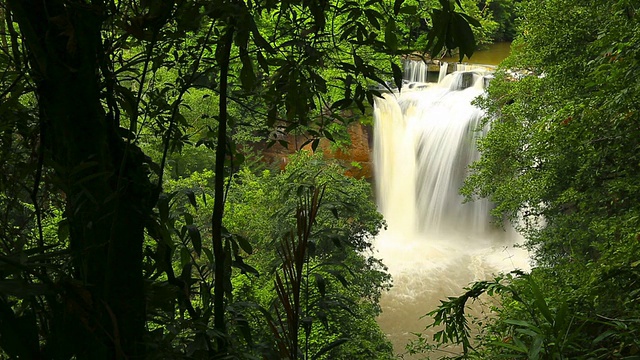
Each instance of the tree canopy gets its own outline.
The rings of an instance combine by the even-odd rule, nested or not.
[[[477,100],[488,113],[486,120],[491,129],[479,144],[482,155],[463,189],[470,198],[487,197],[496,204],[494,213],[498,219],[507,218],[526,236],[525,246],[531,251],[535,266],[530,274],[516,273],[472,285],[463,296],[447,302],[432,313],[440,324],[450,324],[439,334],[441,341],[466,344],[464,358],[565,359],[637,359],[639,349],[638,336],[640,280],[639,203],[639,169],[638,66],[638,3],[634,1],[604,2],[587,0],[575,1],[553,0],[549,1],[523,1],[519,34],[512,47],[513,53],[502,65],[484,98]],[[496,295],[502,303],[494,320],[485,325],[474,347],[465,321],[459,317],[465,302],[485,292]]]

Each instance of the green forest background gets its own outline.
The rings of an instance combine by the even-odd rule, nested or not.
[[[463,349],[451,358],[482,359],[640,359],[640,233],[639,229],[640,123],[638,117],[640,42],[636,1],[558,0],[359,0],[355,1],[263,0],[0,0],[0,356],[15,359],[391,359],[397,356],[375,321],[381,296],[393,280],[371,250],[373,237],[385,226],[367,181],[345,176],[345,167],[316,151],[323,138],[338,148],[348,144],[347,127],[356,122],[370,122],[370,105],[384,87],[402,86],[401,57],[414,53],[471,55],[476,49],[493,42],[514,40],[511,55],[499,68],[486,96],[477,100],[491,129],[480,141],[481,156],[462,190],[468,198],[490,197],[497,220],[509,219],[525,237],[534,267],[530,273],[514,272],[469,285],[462,296],[446,299],[430,315],[437,330],[435,337],[418,336],[406,351],[425,355],[452,345]],[[465,316],[466,304],[486,293],[494,298],[493,314],[484,320]],[[288,146],[292,154],[284,167],[263,160],[265,145]],[[304,139],[300,144],[287,144],[292,136]],[[298,146],[312,149],[293,154]]]

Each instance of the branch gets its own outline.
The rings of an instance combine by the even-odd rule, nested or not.
[[[224,174],[226,151],[227,115],[229,65],[235,27],[233,21],[228,27],[222,41],[220,72],[219,120],[215,164],[214,205],[211,222],[212,226],[212,239],[215,263],[214,268],[214,307],[213,311],[214,323],[214,329],[221,334],[218,338],[218,348],[219,354],[226,354],[228,345],[224,336],[226,333],[224,297],[225,273],[225,253],[223,248],[222,229],[222,221],[224,210]]]

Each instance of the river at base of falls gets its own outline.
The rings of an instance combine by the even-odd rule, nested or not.
[[[377,321],[393,343],[396,354],[404,354],[405,344],[418,338],[413,333],[422,333],[430,339],[434,330],[425,331],[425,326],[433,321],[423,316],[437,307],[442,299],[463,294],[465,286],[474,281],[491,279],[494,273],[529,269],[529,255],[522,249],[513,246],[522,240],[508,225],[502,228],[491,225],[489,213],[491,205],[485,200],[463,204],[464,199],[458,192],[468,172],[468,165],[480,157],[474,145],[478,135],[484,130],[479,128],[483,114],[471,101],[484,92],[483,88],[492,74],[478,69],[446,75],[439,84],[414,83],[399,94],[385,94],[384,98],[376,100],[374,111],[375,122],[374,155],[376,189],[379,208],[388,223],[388,229],[379,235],[375,242],[375,248],[393,277],[393,288],[381,298],[382,313]],[[474,305],[471,312],[479,315],[483,310],[482,306]],[[404,355],[405,359],[425,357]]]
[[[421,333],[430,339],[435,330],[425,331],[425,327],[433,321],[427,317],[421,317],[441,304],[440,300],[452,296],[462,295],[465,286],[474,281],[491,279],[494,273],[529,268],[528,255],[523,249],[512,247],[520,237],[512,231],[496,230],[482,237],[473,238],[425,236],[417,239],[397,238],[389,231],[378,236],[376,248],[393,277],[394,286],[389,292],[384,294],[381,300],[382,313],[378,318],[378,323],[394,346],[395,354],[403,354],[406,345],[411,341],[417,339],[415,333]],[[477,316],[488,311],[488,307],[478,302],[472,305],[471,314]],[[405,355],[403,359],[420,359],[419,355],[412,356]]]

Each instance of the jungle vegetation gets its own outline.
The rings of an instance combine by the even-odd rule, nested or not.
[[[321,139],[337,139],[355,119],[344,110],[361,111],[379,94],[373,85],[401,84],[400,57],[415,50],[410,36],[423,36],[422,49],[435,54],[453,49],[470,56],[478,40],[490,37],[466,11],[480,16],[482,22],[495,21],[473,1],[331,0],[0,0],[0,357],[19,359],[390,359],[392,349],[375,322],[380,294],[391,283],[383,265],[370,254],[371,239],[385,225],[372,200],[369,183],[344,176],[344,170],[319,155],[298,154],[284,170],[265,164],[251,143],[286,143],[287,133],[306,137],[305,144],[315,151]]]
[[[444,325],[433,339],[422,337],[415,342],[412,351],[426,351],[453,344],[461,346],[464,354],[451,357],[464,359],[640,359],[640,149],[640,81],[640,22],[638,1],[557,0],[543,1],[521,1],[516,40],[512,46],[512,54],[502,65],[484,98],[477,101],[486,112],[490,131],[479,143],[482,156],[475,164],[463,190],[469,199],[486,196],[495,203],[494,214],[498,220],[507,219],[526,237],[525,246],[531,251],[534,267],[530,273],[516,272],[499,276],[492,280],[471,284],[463,295],[445,300],[439,308],[431,312],[435,326]],[[486,292],[496,300],[492,318],[471,320],[464,315],[466,306]],[[479,333],[469,331],[479,320]]]

